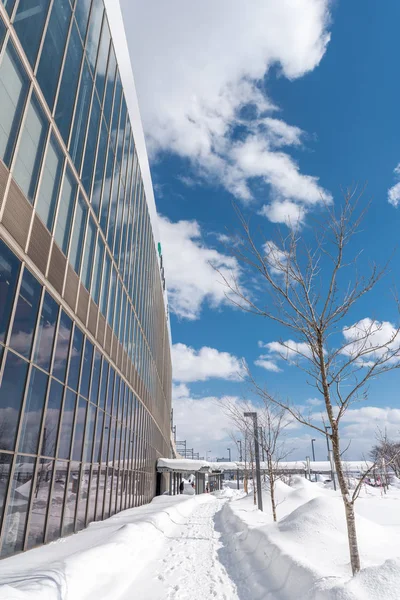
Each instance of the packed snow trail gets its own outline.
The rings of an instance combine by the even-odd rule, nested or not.
[[[166,537],[164,546],[146,567],[121,598],[121,600],[202,600],[210,599],[225,600],[239,600],[236,586],[229,576],[218,558],[218,550],[222,547],[221,534],[215,531],[214,524],[214,516],[222,507],[226,500],[218,499],[209,497],[209,502],[199,504],[183,524],[177,524],[173,532]]]

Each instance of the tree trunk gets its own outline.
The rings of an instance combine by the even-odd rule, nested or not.
[[[272,459],[268,458],[268,471],[269,475],[270,495],[272,512],[273,520],[275,523],[277,520],[276,510],[275,493],[275,483],[273,469],[272,465],[271,460]]]

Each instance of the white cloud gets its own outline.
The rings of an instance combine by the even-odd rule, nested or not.
[[[169,300],[171,309],[177,316],[192,320],[199,318],[203,303],[207,301],[213,308],[217,307],[226,302],[227,288],[215,267],[230,281],[232,274],[240,280],[240,270],[236,259],[209,247],[203,243],[199,224],[195,221],[181,221],[173,223],[164,217],[160,217],[159,222],[161,236],[166,267],[166,276]]]
[[[244,368],[241,360],[228,352],[220,352],[216,349],[207,347],[203,347],[198,351],[182,343],[173,344],[172,351],[173,375],[174,381],[184,382],[205,381],[212,378],[216,378],[235,381],[240,381],[244,373]]]
[[[305,404],[308,406],[314,407],[321,406],[323,403],[324,402],[320,399],[315,398],[311,398],[307,400],[306,400]]]
[[[389,187],[388,194],[388,199],[389,203],[393,205],[394,207],[398,207],[400,203],[400,182],[398,182],[390,188]],[[394,174],[398,180],[400,177],[400,163],[399,163],[394,170]]]
[[[367,317],[348,327],[345,327],[342,332],[347,346],[343,349],[342,354],[351,357],[355,357],[360,353],[366,352],[364,359],[361,355],[360,360],[367,366],[372,363],[369,359],[375,360],[386,357],[397,361],[400,353],[400,342],[396,327],[391,322],[373,320]]]
[[[296,342],[289,339],[289,340],[282,342],[275,341],[263,344],[261,347],[266,348],[269,352],[270,356],[274,356],[276,359],[281,358],[286,360],[297,359],[304,357],[308,357],[311,355],[311,351],[309,345],[305,343],[301,342]]]
[[[261,355],[254,363],[255,365],[265,369],[265,370],[273,372],[281,372],[281,370],[276,363],[268,358],[268,355]]]
[[[237,197],[247,200],[252,196],[249,182],[259,176],[269,184],[275,202],[295,201],[308,205],[330,200],[330,196],[320,185],[317,178],[303,175],[295,161],[282,147],[299,147],[304,133],[298,128],[272,116],[278,109],[266,94],[261,83],[271,67],[277,66],[285,77],[292,79],[300,77],[317,67],[325,52],[329,39],[329,0],[251,0],[244,12],[241,0],[205,0],[200,3],[188,3],[183,0],[175,0],[173,4],[162,1],[121,0],[127,30],[131,32],[129,43],[141,111],[149,149],[154,154],[160,151],[173,152],[190,160],[197,174],[220,183]],[[241,125],[242,141],[232,144],[235,125]],[[251,107],[253,119],[245,119],[243,107]],[[280,214],[276,209],[271,215],[276,220]]]
[[[303,205],[287,200],[281,201],[274,201],[268,205],[264,205],[258,213],[268,218],[272,223],[284,223],[287,225],[292,227],[303,223],[306,215],[306,210]]]

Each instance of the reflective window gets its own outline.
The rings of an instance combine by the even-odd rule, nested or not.
[[[106,17],[103,22],[100,45],[99,47],[97,60],[96,71],[96,87],[98,92],[99,98],[102,98],[103,94],[106,76],[107,62],[109,52],[110,42],[110,33]]]
[[[95,256],[92,284],[91,294],[96,304],[100,303],[99,302],[100,288],[102,270],[105,246],[103,241],[99,235],[97,240],[96,257]]]
[[[35,64],[46,19],[50,0],[20,0],[14,20],[14,27],[22,46],[29,61],[32,66]]]
[[[42,287],[33,275],[25,268],[23,276],[14,319],[10,342],[10,347],[21,354],[26,358],[30,358],[33,337]]]
[[[34,362],[47,371],[49,371],[54,339],[55,328],[59,309],[58,305],[52,297],[46,292],[44,297],[40,319],[36,336],[36,341],[33,359]]]
[[[91,200],[92,206],[97,216],[99,216],[101,192],[105,166],[105,162],[108,140],[108,132],[103,118],[99,141],[95,172]]]
[[[89,523],[94,520],[96,504],[97,487],[98,483],[99,470],[99,466],[97,464],[92,466],[92,473],[89,492],[88,495],[88,503],[87,522]]]
[[[115,150],[116,150],[116,146],[118,127],[120,111],[121,100],[122,96],[122,86],[120,76],[118,70],[117,71],[115,89],[115,96],[114,100],[112,121],[111,128],[111,139]]]
[[[31,510],[32,514],[30,521],[27,548],[30,549],[40,544],[44,543],[45,523],[47,508],[50,496],[51,486],[53,473],[54,461],[46,459],[40,459],[35,482],[32,493],[33,494]]]
[[[79,328],[75,324],[73,340],[71,348],[70,357],[69,371],[68,378],[68,386],[77,391],[79,378],[83,343],[83,334]]]
[[[87,136],[85,151],[85,155],[81,178],[82,183],[89,197],[90,194],[93,175],[94,162],[96,155],[96,151],[99,128],[99,124],[101,113],[100,105],[97,97],[95,94],[93,98]]]
[[[111,419],[110,415],[105,414],[104,418],[104,422],[103,439],[102,443],[101,460],[104,462],[108,461],[107,460],[110,431]]]
[[[100,219],[100,226],[104,234],[108,233],[107,232],[107,227],[108,215],[110,204],[110,196],[111,186],[113,179],[114,159],[115,157],[110,143],[109,142],[108,150],[106,170],[102,192],[102,197]]]
[[[12,461],[13,456],[9,454],[0,453],[0,522],[2,521],[6,498],[11,467]]]
[[[82,249],[86,223],[88,209],[84,198],[80,195],[77,203],[74,222],[74,227],[71,240],[69,260],[76,272],[79,273],[79,268],[82,256]]]
[[[101,363],[101,355],[99,351],[95,349],[95,354],[93,363],[93,367],[91,380],[90,399],[92,403],[97,405],[98,401],[98,396],[100,379]]]
[[[104,101],[103,110],[104,116],[108,125],[110,125],[110,121],[113,99],[114,87],[115,79],[116,63],[115,54],[113,46],[111,45],[107,71],[105,97]]]
[[[114,383],[115,373],[114,369],[110,366],[109,370],[108,387],[106,401],[106,412],[111,414],[113,399],[114,387]]]
[[[65,536],[74,532],[74,527],[75,515],[79,484],[80,474],[80,463],[72,462],[70,464],[70,470],[66,490],[65,504],[63,520],[62,535]]]
[[[77,183],[69,167],[67,165],[62,191],[60,196],[57,220],[57,224],[55,230],[55,238],[58,244],[64,253],[65,255],[67,252],[69,239],[72,223],[72,218],[77,188]]]
[[[109,211],[107,241],[110,247],[113,248],[115,228],[116,213],[118,201],[119,193],[119,171],[115,166],[113,174],[112,192],[111,193]]]
[[[54,136],[51,137],[47,150],[39,192],[37,196],[36,210],[48,229],[52,230],[54,216],[61,178],[64,156]]]
[[[75,13],[76,18],[79,29],[83,40],[85,39],[88,20],[90,8],[91,0],[76,0]]]
[[[82,266],[81,279],[85,287],[89,290],[90,288],[91,274],[93,266],[93,261],[94,257],[97,228],[92,218],[90,216],[89,220],[86,237],[84,257]]]
[[[89,403],[86,429],[83,459],[84,462],[91,462],[92,458],[92,452],[94,437],[95,424],[96,412],[96,408],[93,404]]]
[[[67,389],[64,403],[62,419],[61,423],[60,440],[58,452],[58,458],[69,459],[70,457],[73,424],[76,401],[76,394],[71,391],[72,390]]]
[[[23,399],[28,363],[18,357],[10,351],[7,355],[0,390],[0,449],[5,450],[14,450],[20,411]]]
[[[84,437],[86,418],[87,408],[88,402],[83,398],[79,396],[79,401],[75,425],[74,439],[73,446],[72,459],[81,461],[82,457],[83,443]]]
[[[20,60],[11,42],[9,42],[5,51],[2,62],[0,66],[0,105],[2,109],[0,112],[0,157],[8,167],[10,164],[26,98],[28,87],[28,78]]]
[[[64,387],[60,383],[53,379],[52,378],[50,385],[43,434],[41,451],[41,455],[54,457],[55,456],[61,409]]]
[[[21,135],[13,174],[16,181],[29,200],[33,200],[36,188],[48,126],[48,122],[38,101],[33,93]]]
[[[69,346],[71,334],[72,322],[70,318],[62,311],[59,325],[58,334],[53,367],[53,375],[64,382],[65,378]]]
[[[105,409],[106,404],[107,386],[107,380],[109,368],[109,364],[104,358],[103,360],[101,382],[99,400],[99,407],[103,409]]]
[[[80,394],[86,398],[90,397],[89,396],[89,388],[91,372],[93,352],[93,344],[86,338],[85,344],[85,348],[83,357],[82,372],[80,386]]]
[[[101,446],[103,429],[104,417],[104,412],[98,409],[97,414],[97,419],[95,433],[95,439],[93,457],[94,462],[101,462]]]
[[[86,60],[84,62],[75,114],[73,130],[70,145],[70,154],[77,170],[79,171],[82,157],[83,148],[85,137],[93,85],[93,81]]]
[[[69,0],[57,0],[53,4],[49,21],[36,77],[49,107],[52,110],[58,82],[71,16],[71,9]]]
[[[48,380],[48,376],[38,369],[33,366],[30,376],[20,431],[19,444],[19,452],[31,454],[36,454],[38,450],[39,437],[46,394]]]
[[[1,50],[4,40],[6,31],[6,27],[2,19],[0,17],[0,50]]]
[[[5,557],[13,553],[23,550],[25,528],[27,520],[29,503],[32,489],[32,481],[34,473],[36,459],[24,456],[17,456],[11,487],[11,492],[8,504],[5,526],[7,533],[3,538],[3,544],[1,550],[1,556]]]
[[[20,266],[20,262],[7,246],[0,239],[0,341],[4,342],[8,327],[10,314],[15,296],[15,290]]]
[[[111,279],[110,295],[109,298],[108,311],[107,320],[109,325],[112,326],[113,322],[113,318],[115,307],[115,300],[117,280],[117,276],[115,268],[112,268]]]
[[[83,52],[83,48],[76,25],[73,23],[68,44],[68,48],[63,70],[55,115],[55,119],[59,130],[66,144],[68,140],[78,82]]]
[[[90,464],[84,464],[81,469],[80,482],[80,486],[78,500],[78,505],[76,513],[76,517],[75,532],[79,531],[85,527],[86,515],[86,509],[88,498],[88,490],[90,474]]]
[[[111,266],[111,260],[109,254],[106,252],[104,264],[103,278],[102,285],[101,298],[100,305],[100,309],[104,316],[106,316],[107,302],[109,291],[109,286]]]
[[[98,49],[100,33],[103,15],[103,4],[102,0],[93,0],[88,30],[86,45],[86,50],[90,67],[91,67],[93,73],[94,71]]]
[[[54,481],[50,506],[49,507],[49,511],[47,529],[46,542],[49,542],[59,538],[61,535],[61,520],[66,487],[68,463],[64,461],[57,461],[54,476]]]

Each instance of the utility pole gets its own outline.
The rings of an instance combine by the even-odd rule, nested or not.
[[[249,417],[253,419],[254,440],[255,444],[255,454],[256,468],[257,490],[258,507],[261,511],[263,510],[262,495],[261,482],[260,461],[259,446],[258,433],[257,416],[257,412],[245,412],[244,415],[245,418]]]
[[[315,455],[314,442],[317,440],[313,438],[311,441],[312,447],[312,452],[313,460],[315,463]]]

